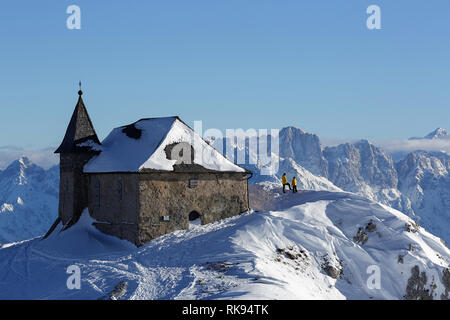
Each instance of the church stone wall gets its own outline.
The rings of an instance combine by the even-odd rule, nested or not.
[[[137,244],[138,226],[138,200],[139,196],[138,189],[138,174],[128,173],[101,173],[99,174],[88,174],[89,184],[89,211],[92,217],[99,222],[94,224],[99,230],[107,234],[121,238]]]
[[[151,172],[149,173],[108,173],[88,174],[89,180],[89,210],[92,217],[99,222],[94,224],[100,231],[129,241],[139,246],[153,239],[176,230],[187,229],[189,225],[189,214],[193,211],[198,212],[202,225],[237,215],[249,209],[247,186],[247,181],[244,173],[164,172]]]
[[[83,172],[84,165],[91,159],[94,154],[90,153],[65,153],[60,155],[60,191],[59,212],[59,216],[62,220],[63,224],[66,224],[72,220],[72,223],[76,222],[84,209],[88,206],[88,181],[86,176]]]
[[[140,173],[139,178],[139,209],[139,243],[142,244],[152,239],[179,229],[187,229],[189,225],[189,213],[195,211],[199,213],[202,225],[237,215],[249,209],[247,182],[244,173],[190,173],[186,172],[168,173],[154,173]]]

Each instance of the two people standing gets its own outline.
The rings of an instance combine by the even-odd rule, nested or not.
[[[297,184],[296,177],[294,176],[291,182],[292,184],[292,188],[291,190],[291,186],[288,182],[286,177],[286,173],[283,173],[282,178],[283,189],[283,193],[285,193],[285,189],[286,185],[290,188],[288,189],[293,191],[293,193],[299,192],[297,190]]]

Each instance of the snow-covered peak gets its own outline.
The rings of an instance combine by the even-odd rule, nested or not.
[[[5,170],[0,172],[0,243],[22,240],[41,235],[46,232],[51,224],[57,216],[59,185],[59,166],[56,166],[46,171],[38,165],[34,164],[26,157],[22,157],[10,164]]]
[[[34,164],[26,157],[20,157],[19,159],[12,162],[4,171],[0,172],[0,178],[3,180],[8,179],[9,183],[16,185],[23,185],[27,184],[29,179],[32,178],[41,179],[43,174],[45,170],[38,166]]]
[[[432,132],[426,136],[425,135],[425,139],[446,139],[450,138],[450,133],[444,129],[442,128],[438,128]]]
[[[440,127],[423,137],[413,137],[408,140],[429,140],[446,139],[450,139],[450,133],[446,130]]]
[[[360,146],[364,146],[368,148],[371,148],[375,146],[368,140],[366,139],[362,139],[360,140],[355,142],[354,145]]]
[[[18,160],[22,167],[23,166],[25,168],[31,166],[33,164],[30,159],[25,156],[21,156]]]

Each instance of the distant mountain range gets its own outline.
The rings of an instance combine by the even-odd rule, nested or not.
[[[260,183],[265,184],[269,187],[280,188],[281,175],[285,172],[289,178],[296,176],[299,183],[299,189],[336,191],[341,190],[358,194],[396,209],[407,214],[433,233],[450,243],[450,156],[444,152],[428,152],[419,150],[403,154],[401,158],[394,162],[393,158],[387,153],[366,140],[362,140],[355,143],[346,143],[330,147],[324,147],[317,135],[309,133],[295,127],[287,127],[280,130],[279,137],[280,160],[278,173],[271,175],[261,175],[261,167],[249,164],[243,165],[255,173],[250,183]],[[443,129],[439,128],[421,139],[447,139],[450,135]],[[242,145],[234,148],[245,148]],[[248,156],[255,158],[256,154]],[[248,144],[245,147],[248,153]]]
[[[272,175],[261,175],[261,166],[253,164],[242,165],[255,172],[249,183],[265,185],[266,188],[280,188],[280,178],[282,173],[286,171],[288,178],[297,177],[299,190],[309,190],[345,191],[358,194],[396,209],[405,213],[418,222],[428,230],[450,243],[450,156],[443,152],[414,151],[406,154],[396,162],[387,153],[366,140],[329,147],[323,147],[318,136],[295,127],[286,127],[281,130],[279,138],[280,156],[279,169],[277,173]],[[0,171],[0,244],[28,239],[44,234],[57,216],[59,180],[59,166],[54,166],[47,171],[32,163],[27,158],[23,157],[11,163],[5,170]],[[446,139],[450,135],[443,129],[437,129],[422,139]],[[248,159],[257,155],[246,155]]]

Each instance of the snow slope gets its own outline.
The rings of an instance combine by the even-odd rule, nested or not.
[[[311,192],[290,193],[273,201],[277,209],[267,212],[252,212],[203,226],[192,225],[189,230],[177,231],[154,240],[138,249],[127,242],[102,234],[92,227],[92,218],[85,211],[79,223],[67,231],[54,233],[46,240],[37,239],[8,245],[0,249],[0,299],[101,299],[109,296],[117,285],[127,283],[121,299],[395,299],[429,297],[437,299],[448,296],[450,288],[450,275],[447,270],[450,260],[450,251],[438,239],[421,228],[405,229],[405,224],[413,224],[408,217],[397,211],[359,196],[340,192]],[[81,271],[81,290],[66,288],[67,268],[71,265],[78,265]],[[365,228],[371,220],[376,224],[376,230],[367,233],[368,239],[364,245],[353,240],[359,227]],[[373,266],[380,269],[380,290],[367,285]]]

